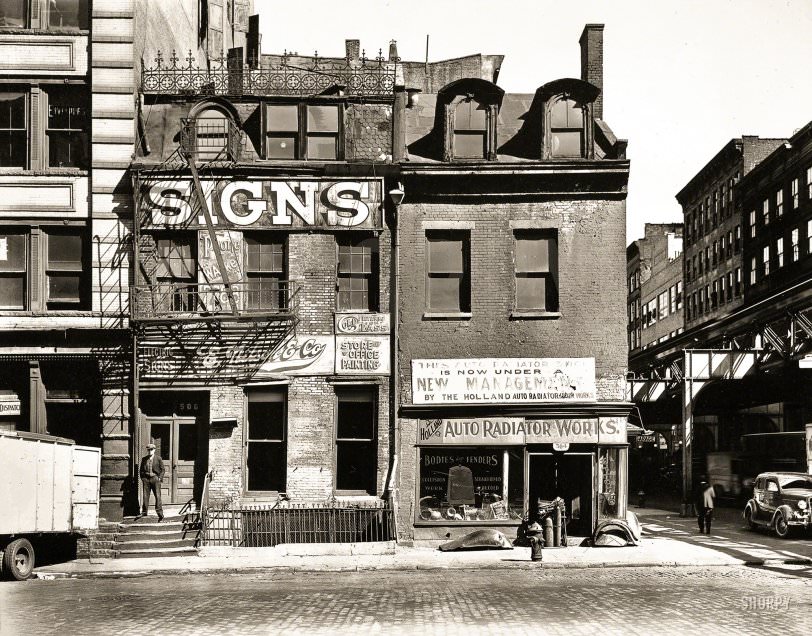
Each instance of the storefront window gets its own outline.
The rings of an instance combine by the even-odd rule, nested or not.
[[[602,448],[600,452],[599,468],[600,472],[600,490],[598,496],[598,514],[601,519],[610,518],[615,518],[619,516],[619,472],[620,448]]]
[[[523,463],[521,449],[508,450],[498,448],[458,448],[422,449],[420,456],[419,517],[421,521],[454,522],[501,521],[520,520],[523,510]]]

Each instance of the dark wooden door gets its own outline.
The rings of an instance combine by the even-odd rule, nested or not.
[[[153,417],[149,419],[149,434],[156,446],[156,453],[162,458],[165,470],[162,486],[162,499],[167,503],[185,503],[194,497],[195,463],[197,458],[198,442],[197,424],[195,418],[175,417]]]

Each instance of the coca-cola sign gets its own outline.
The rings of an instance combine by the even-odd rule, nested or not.
[[[264,377],[280,375],[329,375],[334,372],[335,358],[335,341],[333,335],[300,335],[288,339],[275,348],[268,360],[261,365],[253,379],[260,379]]]

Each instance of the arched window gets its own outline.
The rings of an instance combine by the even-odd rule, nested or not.
[[[451,83],[441,89],[438,94],[438,99],[443,108],[444,118],[444,142],[443,161],[480,159],[495,160],[497,135],[496,126],[499,111],[504,91],[491,82],[477,78],[465,78]]]
[[[453,138],[454,158],[482,158],[486,156],[487,149],[486,145],[487,137],[487,106],[479,103],[472,97],[468,97],[456,104],[455,110]]]
[[[575,100],[562,97],[553,103],[550,110],[551,153],[553,157],[584,157],[584,114],[583,109]]]
[[[198,161],[211,161],[217,159],[228,159],[228,148],[230,124],[230,118],[221,110],[214,108],[207,108],[199,113],[194,119],[195,150]]]

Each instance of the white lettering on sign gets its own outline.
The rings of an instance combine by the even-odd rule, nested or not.
[[[277,374],[290,375],[311,375],[330,374],[334,373],[335,355],[335,344],[333,336],[314,335],[294,337],[287,340],[274,350],[269,359],[261,365],[254,379],[260,379],[264,376],[272,376]]]
[[[237,227],[260,226],[285,228],[295,226],[303,227],[323,226],[335,228],[381,227],[381,180],[352,181],[286,180],[251,180],[223,182],[207,180],[202,183],[213,224],[226,223]],[[191,182],[183,179],[174,181],[160,181],[145,187],[153,225],[189,225],[193,219]],[[196,224],[203,225],[205,220],[201,215]]]
[[[17,399],[12,400],[6,400],[0,401],[0,416],[19,416],[21,413],[21,402]]]
[[[479,359],[412,360],[412,398],[414,404],[433,403],[543,402],[592,402],[597,399],[594,358],[485,358]]]
[[[418,430],[418,443],[422,445],[466,444],[487,445],[514,445],[537,444],[569,445],[571,443],[624,443],[626,432],[625,421],[621,418],[596,417],[592,418],[544,419],[504,418],[483,418],[428,420],[421,421]]]
[[[335,318],[335,329],[337,334],[356,334],[360,335],[369,334],[388,334],[390,330],[390,315],[386,313],[362,314],[350,313],[344,314],[336,313]]]

